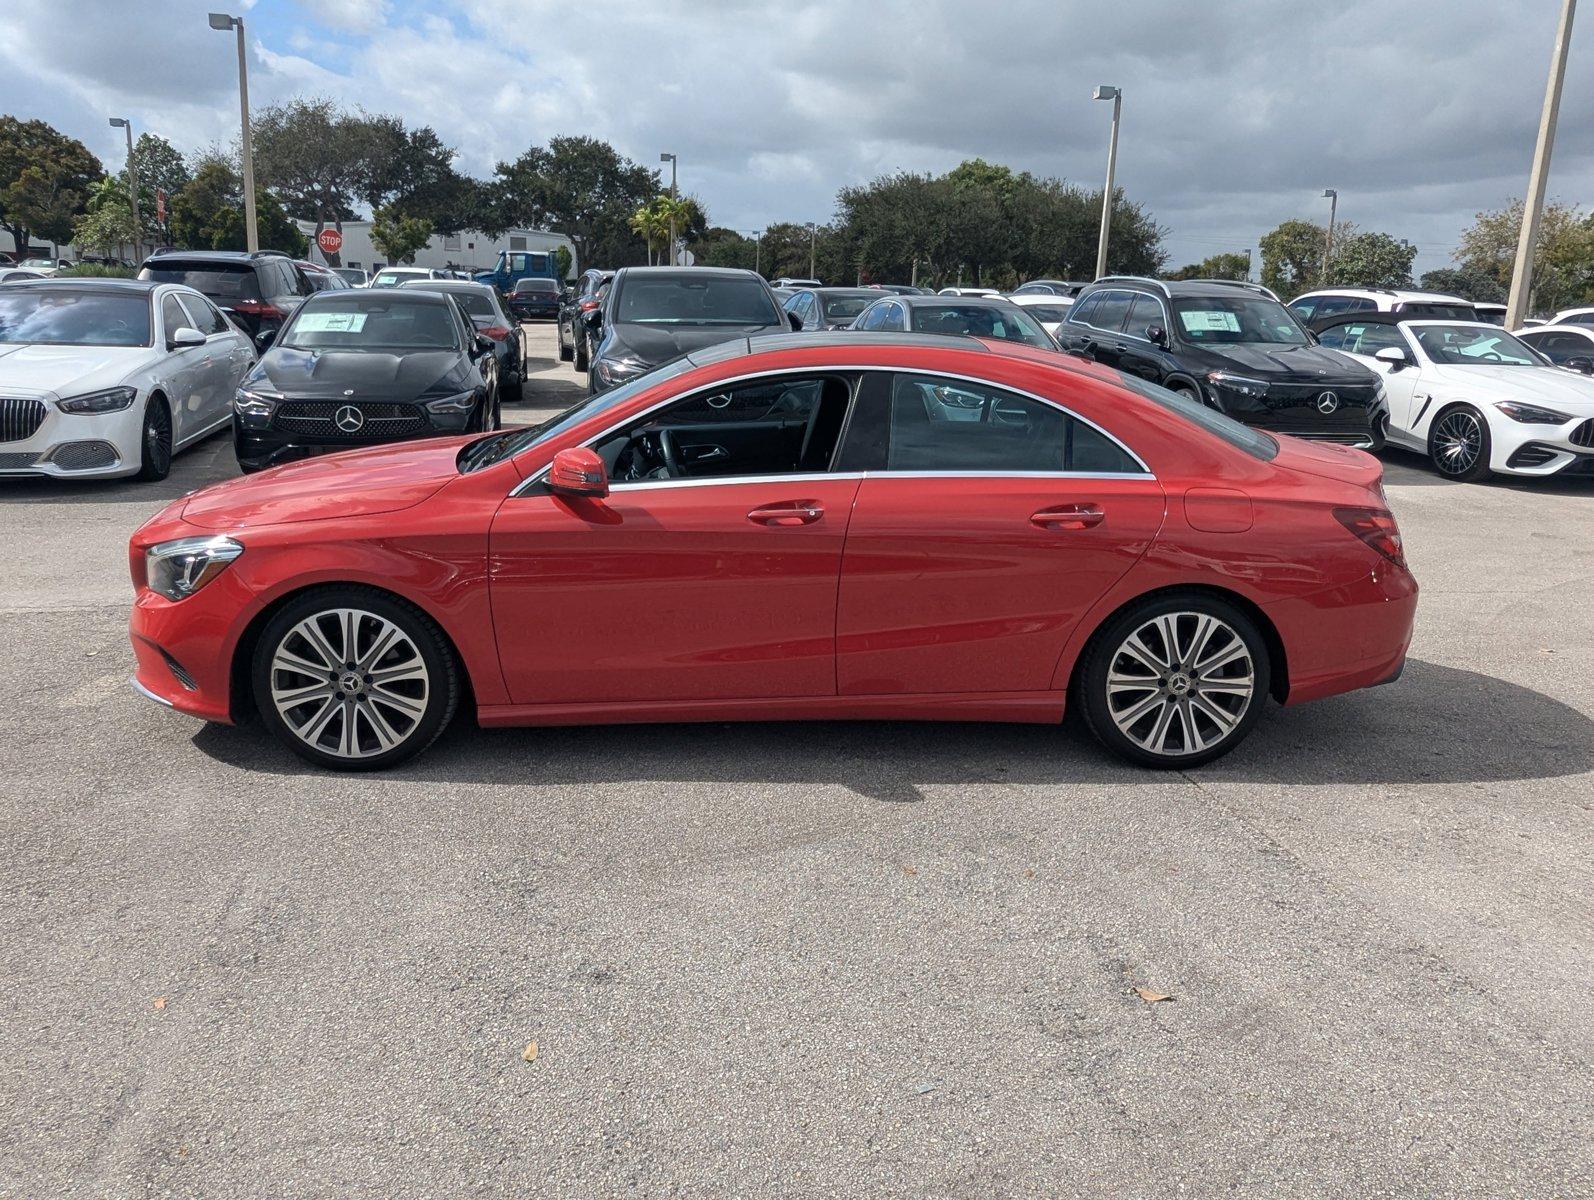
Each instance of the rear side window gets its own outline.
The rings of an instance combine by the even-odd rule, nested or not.
[[[1118,331],[1122,329],[1130,308],[1133,297],[1131,293],[1111,291],[1104,294],[1089,319],[1089,323],[1095,327],[1107,331]]]
[[[139,278],[164,283],[182,284],[224,304],[239,300],[261,300],[262,295],[255,270],[247,264],[224,264],[169,262],[158,259],[155,264],[146,266],[139,272]]]
[[[986,472],[1000,473],[1077,471],[1138,474],[1143,470],[1121,447],[1093,427],[1049,404],[972,382],[929,375],[894,375],[889,400],[889,431],[886,450],[887,471]]]
[[[1259,460],[1270,461],[1278,455],[1279,445],[1273,438],[1186,397],[1137,377],[1119,372],[1118,377],[1123,387],[1142,396]]]

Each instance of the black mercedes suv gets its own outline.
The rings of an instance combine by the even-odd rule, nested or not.
[[[1201,402],[1247,424],[1280,433],[1377,450],[1386,401],[1379,376],[1348,357],[1320,346],[1271,291],[1257,284],[1222,280],[1163,281],[1137,277],[1103,277],[1080,293],[1057,333],[1063,351],[1108,365]]]

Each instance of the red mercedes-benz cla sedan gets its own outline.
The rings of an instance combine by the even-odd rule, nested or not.
[[[869,718],[1058,722],[1071,704],[1109,749],[1147,766],[1191,767],[1233,749],[1271,698],[1289,705],[1396,679],[1409,643],[1417,593],[1373,458],[1355,449],[1269,436],[1117,371],[1042,351],[963,338],[851,333],[745,339],[685,356],[534,427],[333,454],[211,487],[172,503],[131,538],[136,686],[149,697],[210,722],[233,722],[252,710],[297,754],[331,768],[392,766],[429,746],[464,702],[484,725]]]

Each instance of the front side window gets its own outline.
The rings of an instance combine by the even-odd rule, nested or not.
[[[146,294],[97,292],[72,287],[50,288],[37,286],[0,288],[0,344],[146,346],[151,344],[151,306]]]
[[[895,471],[1008,473],[1043,472],[1142,473],[1142,467],[1117,444],[1093,427],[1050,404],[972,382],[926,375],[898,374],[892,379],[885,469]]]
[[[1161,305],[1156,299],[1148,295],[1140,294],[1135,297],[1124,328],[1124,332],[1137,338],[1149,340],[1149,331],[1152,326],[1162,327],[1164,323]]]
[[[1175,324],[1180,337],[1193,344],[1266,344],[1309,345],[1308,336],[1284,306],[1266,297],[1247,295],[1243,296],[1199,297],[1178,298],[1173,301]]]
[[[1427,357],[1437,365],[1470,366],[1537,366],[1542,365],[1534,352],[1512,335],[1499,328],[1464,325],[1413,326],[1412,331]]]
[[[1115,332],[1122,329],[1134,298],[1132,293],[1117,291],[1109,291],[1101,294],[1100,300],[1089,318],[1089,323],[1096,328],[1106,331]]]
[[[1094,293],[1076,302],[1069,313],[1068,319],[1071,323],[1082,324],[1093,324],[1095,312],[1099,307],[1104,293]]]
[[[168,344],[179,329],[192,326],[188,315],[178,302],[175,296],[168,295],[163,298],[161,306],[164,334]]]
[[[182,299],[183,306],[189,313],[193,327],[208,336],[226,331],[230,328],[224,317],[215,307],[202,297],[186,294]]]
[[[749,381],[701,392],[649,415],[595,445],[616,483],[827,472],[830,468],[854,385],[850,376],[819,376],[785,376]]]

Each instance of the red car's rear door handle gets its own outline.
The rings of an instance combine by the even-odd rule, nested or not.
[[[1101,507],[1091,502],[1058,506],[1037,511],[1030,518],[1032,524],[1044,529],[1059,530],[1081,530],[1096,527],[1104,521],[1105,514]]]
[[[747,514],[747,519],[755,523],[773,526],[794,526],[811,524],[820,520],[825,512],[823,506],[818,501],[797,501],[777,504],[756,508]]]

